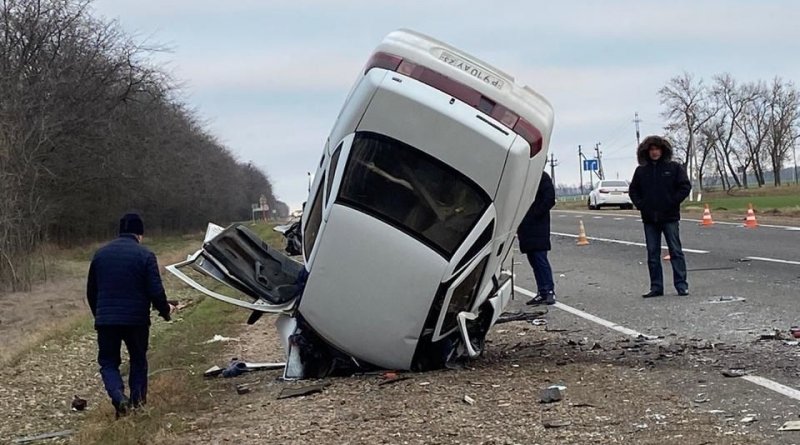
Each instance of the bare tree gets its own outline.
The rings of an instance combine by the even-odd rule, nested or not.
[[[154,49],[135,42],[113,22],[100,21],[90,15],[87,0],[0,0],[0,288],[23,289],[31,285],[35,269],[32,254],[41,242],[48,240],[66,244],[113,234],[115,220],[121,212],[135,208],[146,215],[149,230],[184,231],[202,227],[209,219],[222,222],[249,218],[250,204],[266,193],[270,202],[276,202],[268,177],[250,164],[240,163],[230,151],[204,130],[192,111],[180,102],[171,79],[148,61]]]
[[[751,165],[759,187],[765,185],[763,161],[768,158],[765,141],[768,135],[769,123],[768,119],[769,105],[769,93],[766,86],[763,82],[748,84],[747,88],[753,92],[753,100],[746,105],[740,118],[736,122],[742,145],[746,148],[748,160]]]
[[[714,85],[711,90],[711,98],[715,104],[715,108],[719,110],[713,118],[717,123],[713,126],[716,133],[716,148],[720,153],[722,159],[737,187],[741,187],[742,183],[739,178],[737,165],[745,171],[749,163],[749,157],[741,154],[740,150],[737,150],[735,136],[739,130],[737,124],[747,106],[754,100],[756,93],[747,86],[738,87],[735,80],[727,73],[714,77]]]
[[[696,135],[700,128],[718,112],[710,103],[707,90],[702,81],[695,81],[692,74],[685,72],[680,76],[670,79],[667,84],[659,90],[661,102],[666,108],[662,114],[668,120],[668,125],[674,128],[684,127],[686,136],[686,157],[685,161],[694,184],[703,187],[696,179],[702,175],[697,168],[698,164],[694,148]]]
[[[800,123],[800,95],[792,82],[787,82],[777,77],[773,81],[770,93],[770,98],[768,118],[768,126],[769,132],[767,145],[774,176],[774,182],[776,186],[781,185],[781,171],[790,151],[799,136],[798,127]]]

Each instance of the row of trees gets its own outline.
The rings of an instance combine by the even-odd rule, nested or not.
[[[230,152],[205,130],[192,111],[180,102],[173,81],[149,60],[156,49],[139,44],[119,29],[117,22],[100,20],[90,15],[88,0],[2,0],[0,12],[0,290],[30,287],[33,262],[31,254],[45,240],[66,244],[113,234],[119,214],[133,209],[143,213],[148,231],[183,231],[200,228],[209,220],[227,221],[250,218],[251,205],[265,194],[272,209],[289,210],[275,199],[268,176],[251,164],[238,162]]]
[[[766,183],[766,173],[771,171],[774,185],[782,185],[781,171],[794,153],[795,144],[800,136],[800,93],[793,83],[777,77],[770,82],[758,81],[741,84],[728,74],[715,75],[709,85],[687,72],[671,79],[659,91],[664,116],[668,121],[667,132],[678,148],[678,156],[683,159],[697,187],[702,190],[705,179],[716,178],[726,190],[746,186],[748,173],[755,177],[759,187]]]

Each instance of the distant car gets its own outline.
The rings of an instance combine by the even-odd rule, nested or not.
[[[215,298],[252,310],[251,323],[263,313],[281,314],[276,323],[287,354],[285,378],[316,378],[350,369],[425,370],[439,368],[454,360],[481,355],[487,332],[503,312],[512,295],[511,273],[502,267],[512,249],[516,229],[533,200],[545,164],[553,121],[553,109],[542,96],[503,72],[453,47],[410,30],[389,33],[359,74],[322,151],[302,219],[302,263],[291,261],[242,225],[211,229],[200,252],[168,269],[195,288]],[[250,298],[237,300],[203,287],[180,270],[187,266],[244,293]]]
[[[604,206],[618,206],[622,209],[632,209],[633,205],[629,195],[629,182],[622,180],[601,180],[589,194],[588,203],[589,210],[597,210]]]

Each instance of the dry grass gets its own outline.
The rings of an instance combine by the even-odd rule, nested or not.
[[[213,364],[225,362],[220,356],[221,348],[219,343],[206,344],[202,342],[218,334],[229,336],[235,335],[244,317],[243,313],[232,306],[209,299],[205,299],[184,313],[180,322],[160,325],[161,330],[153,330],[149,361],[151,376],[147,407],[116,422],[111,404],[105,403],[100,409],[90,413],[75,439],[79,443],[103,443],[128,444],[153,443],[157,440],[165,441],[174,434],[181,432],[187,419],[191,419],[192,413],[201,410],[213,400],[209,382],[202,377],[202,372]]]

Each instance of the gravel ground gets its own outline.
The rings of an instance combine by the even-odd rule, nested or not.
[[[212,382],[211,403],[206,410],[184,417],[178,432],[160,431],[157,443],[361,443],[422,444],[440,443],[531,444],[595,443],[678,444],[747,444],[772,443],[741,418],[747,415],[738,408],[715,413],[710,404],[686,396],[685,387],[704,385],[702,370],[718,375],[720,370],[768,356],[779,357],[784,347],[781,342],[761,342],[754,351],[697,340],[667,339],[659,344],[607,335],[588,341],[586,331],[552,331],[520,321],[497,325],[490,334],[487,353],[464,369],[417,373],[400,373],[398,381],[388,383],[384,373],[312,381],[282,382],[278,371],[260,371],[229,379],[219,378]],[[49,340],[0,371],[0,444],[25,436],[79,428],[86,414],[98,409],[112,418],[96,370],[94,332],[77,332],[69,336]],[[266,317],[253,326],[242,325],[239,340],[226,343],[226,354],[216,364],[222,365],[233,356],[249,361],[282,361],[282,350],[270,317]],[[327,385],[320,394],[277,400],[281,389],[320,383]],[[555,384],[566,386],[563,401],[540,403],[540,390]],[[88,412],[70,411],[70,402],[74,393],[89,400]],[[238,396],[235,386],[248,383],[252,392]]]
[[[187,421],[189,429],[181,434],[164,436],[163,443],[237,443],[460,444],[550,444],[625,443],[648,444],[753,444],[769,442],[732,415],[710,414],[707,406],[684,397],[666,382],[695,379],[690,368],[719,360],[711,356],[725,353],[701,344],[673,344],[670,348],[624,338],[598,345],[568,332],[555,332],[521,321],[498,325],[490,335],[487,353],[464,369],[398,374],[408,378],[388,384],[385,374],[360,375],[347,378],[330,378],[323,381],[282,382],[278,371],[261,371],[230,379],[218,379],[213,406]],[[253,326],[247,326],[239,341],[229,343],[229,354],[250,361],[281,361],[282,352],[272,324],[266,318]],[[320,394],[277,400],[282,388],[307,386],[320,383],[327,385]],[[540,390],[554,384],[566,386],[563,400],[552,403],[540,403]],[[237,396],[234,385],[246,383],[252,392]]]

